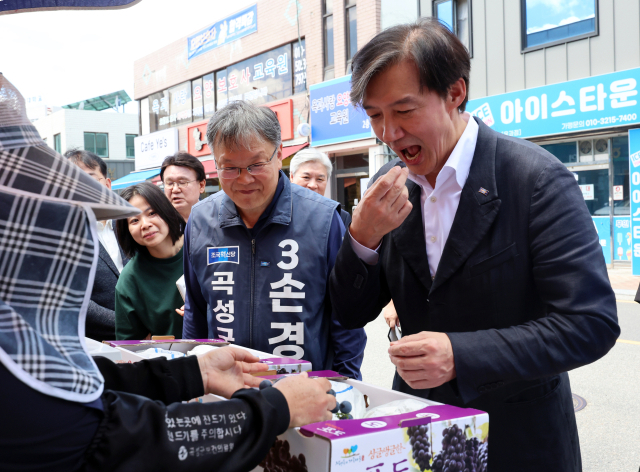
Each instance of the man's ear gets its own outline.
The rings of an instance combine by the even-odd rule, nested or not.
[[[276,157],[278,160],[278,168],[279,170],[282,169],[283,153],[283,147],[282,143],[281,143],[278,148]]]
[[[447,101],[447,108],[450,108],[451,110],[456,109],[462,104],[467,95],[467,91],[465,82],[463,78],[459,78],[458,80],[451,85],[448,92]]]
[[[105,178],[105,186],[111,190],[112,186],[112,182],[110,178]]]
[[[200,189],[200,193],[204,193],[205,191],[206,184],[206,180],[203,180],[199,182]]]

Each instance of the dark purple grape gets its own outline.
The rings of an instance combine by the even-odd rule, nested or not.
[[[268,379],[262,380],[259,385],[259,389],[262,390],[266,388],[271,387],[273,386],[271,382]]]
[[[351,412],[352,410],[352,406],[350,402],[348,401],[343,401],[340,405],[340,411],[343,413],[347,414]]]

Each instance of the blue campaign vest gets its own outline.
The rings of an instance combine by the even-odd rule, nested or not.
[[[189,257],[207,305],[208,338],[220,337],[236,344],[270,353],[276,356],[284,355],[310,361],[314,370],[330,368],[333,360],[333,351],[330,347],[329,334],[331,314],[325,307],[326,286],[329,270],[327,248],[332,219],[339,204],[307,189],[290,183],[287,177],[281,173],[285,185],[266,223],[254,238],[244,224],[231,199],[221,191],[193,206],[190,221]]]

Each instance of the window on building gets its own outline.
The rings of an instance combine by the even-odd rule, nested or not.
[[[549,7],[547,3],[536,0],[521,0],[522,24],[522,49],[527,50],[540,48],[597,35],[598,31],[597,12],[597,0],[575,0],[571,2],[554,2],[553,8]]]
[[[102,133],[84,132],[84,149],[92,152],[102,158],[109,158],[108,145],[108,133]]]
[[[557,143],[545,145],[540,146],[552,154],[559,159],[562,163],[569,164],[578,162],[577,147],[575,140],[574,142]]]
[[[432,11],[433,16],[437,18],[451,30],[460,40],[472,56],[471,8],[471,0],[437,0],[433,2]],[[428,0],[420,0],[420,8],[421,16],[427,16]]]
[[[126,134],[126,157],[129,158],[135,158],[135,149],[134,140],[137,135]]]
[[[357,51],[358,48],[357,43],[357,23],[356,0],[345,0],[346,39],[347,55],[346,53],[347,65],[347,73],[351,73],[351,65],[353,57]]]
[[[381,28],[385,29],[399,24],[415,22],[419,16],[418,4],[418,0],[381,0]],[[425,16],[429,16],[429,14],[425,9]],[[430,2],[432,0],[426,0]],[[428,11],[430,12],[430,6]]]
[[[61,153],[61,134],[55,134],[54,137],[53,142],[54,140],[54,148],[56,152]]]
[[[332,8],[333,4],[333,0],[323,0],[323,21],[324,43],[324,80],[332,79],[335,75],[334,70],[334,46],[333,23],[333,12]]]

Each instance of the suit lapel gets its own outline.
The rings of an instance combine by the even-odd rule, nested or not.
[[[116,267],[113,261],[106,250],[101,242],[99,242],[99,256],[114,273],[118,278],[119,276],[119,272]]]
[[[404,260],[417,276],[424,286],[429,289],[432,283],[426,250],[422,217],[421,196],[421,187],[410,180],[405,181],[409,191],[409,200],[412,204],[413,208],[409,215],[402,225],[390,233],[398,250],[402,255]]]
[[[476,120],[479,126],[478,136],[475,151],[467,180],[461,194],[459,205],[437,269],[431,292],[435,290],[450,278],[466,261],[490,229],[498,213],[501,201],[498,197],[495,174],[495,161],[497,138],[494,133],[480,120]]]

